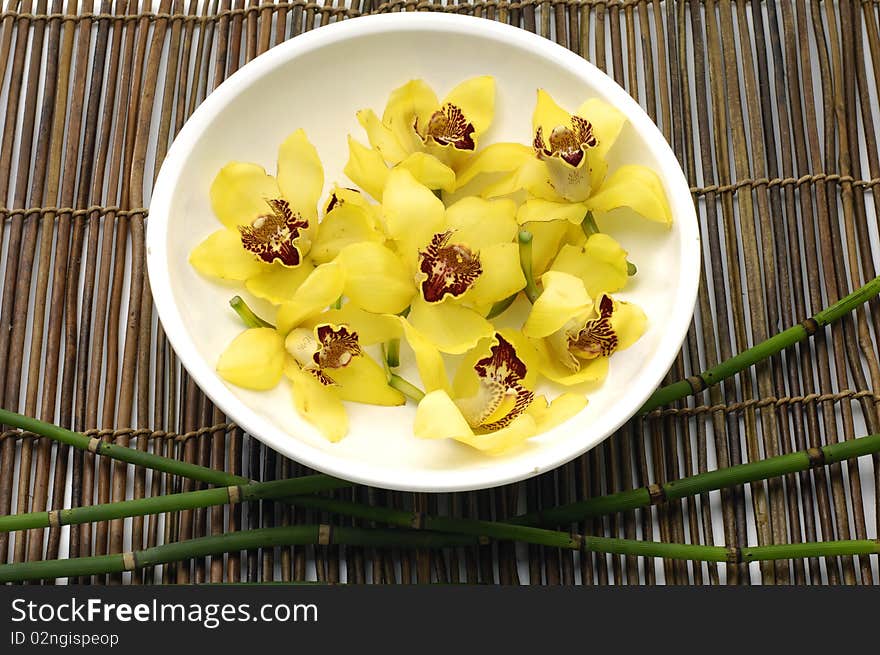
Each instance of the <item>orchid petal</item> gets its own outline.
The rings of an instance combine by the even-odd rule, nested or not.
[[[345,271],[344,294],[357,306],[367,311],[379,314],[398,314],[407,307],[417,291],[412,277],[407,268],[398,256],[383,244],[375,242],[363,242],[350,245],[343,249],[336,260]]]
[[[284,370],[291,382],[293,402],[299,414],[318,429],[326,439],[332,442],[339,442],[348,432],[349,424],[348,417],[341,399],[328,387],[323,385],[315,376],[293,365],[288,367]]]
[[[353,358],[347,366],[341,368],[325,369],[324,374],[336,383],[331,389],[342,400],[382,406],[397,406],[405,404],[406,400],[405,395],[388,385],[388,379],[385,370],[368,355],[362,354]]]
[[[545,272],[559,251],[560,245],[571,224],[566,221],[550,221],[546,222],[532,222],[526,224],[522,227],[533,234],[532,247],[532,268],[534,276],[539,276]]]
[[[467,292],[465,298],[469,302],[481,307],[487,306],[504,299],[516,293],[525,287],[526,281],[521,269],[518,245],[512,242],[500,243],[485,247],[480,250],[480,259],[482,267],[482,273]]]
[[[378,151],[368,148],[349,136],[348,140],[349,148],[349,158],[343,170],[346,176],[375,199],[381,201],[383,192],[388,176],[388,169],[383,158]]]
[[[458,173],[454,189],[462,188],[482,174],[511,172],[516,170],[528,160],[534,158],[534,152],[532,148],[518,143],[508,143],[504,142],[492,144],[481,150],[468,161],[466,165]]]
[[[239,387],[256,390],[268,390],[274,388],[280,380],[285,357],[284,340],[273,328],[253,328],[244,331],[236,337],[219,357],[216,368],[219,375],[225,380]]]
[[[386,342],[401,337],[402,329],[397,316],[389,314],[378,314],[362,310],[352,302],[348,302],[339,309],[331,309],[306,322],[311,327],[320,323],[328,323],[336,325],[348,325],[358,336],[358,342],[363,346],[368,346]]]
[[[582,104],[574,113],[590,122],[597,141],[596,147],[589,150],[600,157],[605,158],[617,139],[626,121],[625,115],[612,105],[598,98],[591,98]]]
[[[212,277],[236,281],[243,281],[266,270],[266,266],[242,247],[240,234],[236,230],[220,229],[210,235],[200,243],[190,252],[189,263],[201,274]]]
[[[444,99],[442,104],[448,103],[454,105],[460,109],[469,123],[474,127],[474,136],[478,136],[486,131],[490,127],[494,117],[495,98],[496,92],[494,77],[489,76],[478,76],[464,81],[450,91]]]
[[[221,222],[229,228],[234,228],[239,225],[248,225],[268,211],[267,200],[281,197],[281,191],[275,178],[267,174],[264,168],[253,163],[231,162],[222,168],[212,182],[210,189],[210,196],[212,209]]]
[[[286,302],[280,307],[276,321],[279,332],[285,335],[292,329],[304,321],[320,313],[342,295],[345,283],[345,274],[341,266],[333,262],[316,267],[299,287],[290,301]]]
[[[543,433],[563,423],[584,409],[589,402],[583,394],[567,393],[562,394],[549,403],[544,396],[538,396],[525,412],[533,417],[536,423],[537,433]]]
[[[413,302],[408,319],[410,324],[420,332],[442,352],[452,354],[461,354],[474,347],[481,339],[491,336],[494,332],[493,326],[475,311],[453,303],[448,300],[438,303],[428,303],[418,298]]]
[[[531,198],[521,205],[517,213],[517,221],[521,224],[529,222],[540,222],[562,220],[579,225],[583,220],[587,212],[585,204],[567,202],[563,203],[553,202],[537,198]]]
[[[439,389],[428,393],[419,403],[417,410],[413,429],[416,437],[423,439],[441,439],[467,437],[473,436],[473,431],[460,411],[446,391]]]
[[[441,189],[447,191],[452,191],[455,185],[456,176],[454,171],[448,166],[432,155],[422,152],[414,152],[400,162],[399,167],[409,171],[417,181],[430,189]]]
[[[627,252],[611,237],[606,234],[598,233],[590,236],[582,247],[563,245],[550,268],[554,271],[564,272],[580,278],[583,282],[587,292],[592,297],[597,297],[603,292],[612,293],[624,287],[628,279],[627,266]]]
[[[422,79],[414,79],[392,91],[382,117],[382,122],[390,128],[396,136],[401,146],[409,152],[421,149],[422,145],[421,141],[414,129],[416,122],[421,126],[427,125],[432,113],[439,108],[439,102],[433,90]]]
[[[642,309],[635,304],[613,299],[614,306],[610,320],[612,328],[618,339],[616,350],[623,350],[634,344],[645,333],[647,319]]]
[[[419,249],[429,242],[433,235],[444,231],[445,208],[441,200],[429,189],[417,181],[409,171],[401,169],[393,169],[389,175],[383,198],[384,215],[389,236],[397,242],[402,257],[415,271]]]
[[[439,389],[450,391],[449,383],[442,355],[433,343],[416,329],[404,317],[399,317],[400,324],[407,342],[414,353],[417,366],[424,390],[429,393]]]
[[[285,140],[279,147],[277,181],[282,194],[289,202],[292,209],[313,224],[317,219],[317,206],[322,193],[324,182],[324,174],[322,164],[315,148],[308,140],[303,129],[298,129]]]
[[[454,242],[463,243],[475,250],[480,250],[487,246],[511,242],[519,231],[515,217],[516,207],[512,200],[504,199],[490,201],[475,197],[466,197],[448,207],[446,211],[446,226],[454,232]]]
[[[572,318],[588,311],[593,306],[593,302],[580,279],[572,275],[555,271],[548,271],[541,276],[543,291],[533,305],[522,332],[528,337],[537,338],[545,337],[559,330]]]
[[[315,268],[308,260],[296,267],[292,268],[277,263],[268,268],[264,267],[262,272],[247,279],[245,286],[250,293],[259,298],[267,300],[273,304],[278,305],[293,299],[296,292]]]
[[[540,129],[547,135],[551,134],[554,129],[561,126],[568,126],[571,122],[571,114],[559,106],[548,92],[543,89],[539,89],[537,93],[537,99],[532,121],[532,136]]]
[[[371,147],[379,153],[386,162],[394,165],[406,158],[409,152],[400,142],[392,129],[381,121],[371,108],[357,112],[357,119],[366,132]]]
[[[317,236],[310,250],[310,256],[317,263],[325,263],[334,259],[344,247],[354,243],[365,242],[381,242],[385,239],[382,234],[375,229],[373,219],[365,209],[349,203],[343,203],[330,211],[319,225]]]
[[[586,203],[591,210],[606,212],[621,207],[628,207],[647,219],[662,223],[668,226],[672,224],[672,216],[661,180],[654,171],[644,166],[634,165],[625,165],[614,171],[595,194]]]
[[[537,434],[537,426],[533,417],[524,412],[503,428],[495,431],[481,434],[463,435],[455,437],[456,440],[489,455],[498,455],[506,452]]]
[[[580,368],[575,371],[565,365],[549,348],[545,340],[533,340],[533,344],[540,356],[540,374],[553,382],[567,386],[571,386],[589,382],[599,382],[607,376],[609,363],[609,357],[599,357],[589,360],[578,360]]]

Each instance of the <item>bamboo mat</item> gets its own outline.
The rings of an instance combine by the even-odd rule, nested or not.
[[[138,448],[262,479],[301,475],[306,471],[231,426],[182,371],[156,320],[143,261],[146,198],[170,140],[207,93],[242,64],[280,41],[327,23],[366,13],[419,10],[468,13],[508,22],[556,40],[605,69],[635,97],[660,126],[688,174],[702,227],[704,266],[695,320],[670,379],[705,368],[803,318],[875,276],[880,254],[874,193],[880,179],[877,84],[880,79],[880,23],[877,0],[685,0],[597,0],[402,2],[244,4],[244,0],[163,0],[155,6],[134,0],[8,0],[0,17],[0,204],[2,239],[0,327],[0,400],[3,406]],[[491,491],[433,496],[357,488],[339,496],[459,516],[490,518],[665,480],[877,431],[879,313],[873,304],[798,347],[700,397],[627,426],[586,456],[537,479]],[[553,584],[876,583],[877,558],[808,559],[743,567],[576,554],[551,549],[500,544],[435,553],[333,547],[285,548],[203,559],[93,582],[167,582],[303,580],[394,583],[430,581]],[[813,471],[568,527],[586,533],[693,543],[758,544],[877,537],[880,467],[876,458]],[[193,482],[95,460],[31,435],[3,432],[0,447],[0,514],[84,505],[193,489]],[[330,519],[285,506],[263,503],[0,536],[0,559],[14,561],[113,552],[251,527]]]

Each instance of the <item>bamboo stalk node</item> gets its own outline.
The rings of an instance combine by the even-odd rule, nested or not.
[[[687,382],[691,387],[693,391],[693,394],[697,394],[707,388],[708,385],[701,375],[697,374],[698,375],[691,376],[687,378]]]
[[[320,524],[318,531],[318,545],[330,545],[332,541],[333,526],[326,524]]]
[[[229,502],[233,504],[237,504],[241,502],[241,488],[235,484],[231,486],[227,487]]]
[[[654,483],[647,486],[651,504],[654,505],[665,503],[667,500],[665,489],[659,484]]]
[[[814,448],[816,447],[807,449],[806,453],[811,467],[814,468],[824,466],[826,459],[825,452],[820,448]]]
[[[417,530],[422,530],[425,526],[425,516],[424,512],[419,511],[413,513],[411,522],[410,527]]]
[[[137,564],[135,554],[130,551],[122,554],[122,558],[124,569],[127,571],[131,571],[135,569]]]
[[[811,317],[806,319],[801,322],[801,326],[803,327],[808,336],[813,336],[817,332],[820,327],[818,323],[815,319]]]
[[[742,550],[740,547],[732,546],[727,547],[727,557],[726,561],[728,564],[735,565],[742,563],[743,559],[742,554]]]
[[[61,510],[53,510],[48,512],[48,522],[50,528],[58,528],[62,526],[61,517]]]
[[[99,438],[91,437],[88,443],[88,451],[97,454],[102,442]]]

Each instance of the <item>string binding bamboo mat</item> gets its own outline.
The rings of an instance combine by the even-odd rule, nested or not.
[[[135,0],[7,0],[0,15],[0,207],[2,231],[0,330],[0,401],[3,406],[131,446],[263,480],[306,473],[231,425],[182,371],[156,320],[143,262],[143,238],[150,187],[171,139],[206,94],[245,62],[279,42],[326,23],[375,12],[441,10],[502,20],[553,39],[602,67],[636,98],[660,126],[688,174],[702,229],[704,266],[695,320],[669,379],[699,371],[818,310],[876,275],[880,257],[875,190],[880,182],[876,85],[880,78],[880,20],[875,0],[563,0],[533,1],[343,3],[165,0],[153,5]],[[456,516],[491,518],[671,479],[877,431],[879,313],[873,303],[800,346],[709,392],[627,426],[589,454],[538,479],[490,491],[437,496],[387,492],[363,487],[336,493],[341,497]],[[877,558],[808,559],[742,566],[575,554],[551,549],[498,544],[432,553],[318,546],[245,552],[84,582],[171,582],[303,580],[391,583],[431,581],[554,584],[876,583]],[[877,537],[879,461],[864,459],[857,466],[847,463],[567,527],[585,533],[692,543],[737,545]],[[0,514],[76,506],[193,489],[193,482],[95,460],[33,436],[4,431],[0,442]],[[279,504],[263,503],[0,536],[0,559],[12,561],[107,553],[252,527],[332,520]]]

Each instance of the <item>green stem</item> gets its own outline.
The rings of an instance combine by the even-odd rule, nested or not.
[[[532,264],[533,257],[532,252],[532,246],[533,236],[531,232],[527,230],[520,230],[518,237],[520,262],[521,268],[526,281],[525,293],[531,303],[535,302],[540,294],[539,290],[534,279]]]
[[[848,441],[831,444],[820,448],[797,452],[708,472],[656,485],[589,499],[523,515],[510,519],[510,523],[529,525],[562,525],[579,522],[589,518],[646,507],[652,505],[707,493],[717,490],[807,470],[820,465],[828,465],[846,460],[880,452],[880,434],[875,434]]]
[[[424,391],[423,391],[397,374],[391,373],[388,384],[416,402],[420,402],[425,395]]]
[[[666,543],[581,535],[498,522],[429,516],[425,514],[357,504],[346,501],[314,497],[295,497],[286,499],[294,505],[332,513],[409,528],[522,542],[556,548],[611,554],[716,562],[743,562],[773,559],[785,559],[839,555],[880,554],[880,543],[873,540],[858,540],[789,544],[732,549],[722,546],[708,546],[692,544]]]
[[[331,308],[332,309],[341,309],[343,305],[343,296],[341,296],[330,306]]]
[[[392,339],[387,342],[386,355],[386,361],[389,368],[397,368],[400,364],[400,339]]]
[[[492,319],[498,316],[507,310],[513,303],[518,295],[518,293],[515,293],[502,300],[495,303],[490,310],[486,317],[488,319]]]
[[[275,328],[275,326],[259,317],[247,304],[240,296],[236,295],[229,302],[229,304],[245,324],[250,328]]]
[[[844,316],[880,293],[880,276],[871,281],[829,307],[822,310],[810,318],[695,376],[657,389],[639,411],[639,414],[646,414],[659,407],[698,393],[748,368],[813,335],[820,329]]]
[[[139,466],[215,485],[226,486],[246,484],[251,481],[246,478],[230,474],[226,472],[185,462],[114,444],[76,432],[4,409],[0,409],[0,424],[6,425],[38,434],[81,450],[93,452],[97,455]],[[351,486],[351,483],[333,479],[339,488]]]
[[[169,512],[183,511],[212,506],[282,498],[286,496],[321,492],[339,488],[340,481],[324,475],[312,475],[296,478],[213,488],[117,502],[58,510],[0,516],[0,532],[6,532],[56,526],[72,525]]]
[[[69,559],[36,561],[0,565],[0,583],[71,577],[97,574],[116,573],[195,558],[253,549],[295,545],[320,544],[333,544],[372,547],[437,548],[476,545],[480,541],[472,537],[426,533],[398,530],[382,530],[320,525],[300,525],[233,532],[167,544],[131,553]]]

